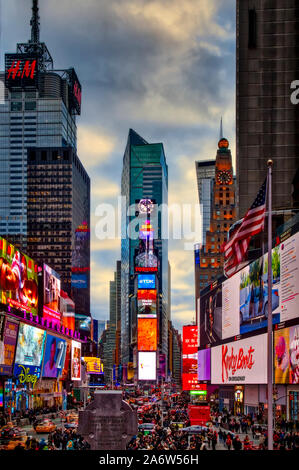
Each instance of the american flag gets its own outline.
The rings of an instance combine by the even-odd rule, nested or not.
[[[244,258],[249,246],[250,241],[252,236],[257,234],[264,229],[264,225],[266,206],[267,177],[266,178],[258,193],[258,194],[254,202],[246,214],[240,226],[232,237],[223,247],[225,261],[224,262],[224,272],[227,277],[231,276],[238,270],[238,266]]]

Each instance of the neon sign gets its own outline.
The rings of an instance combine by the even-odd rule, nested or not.
[[[21,384],[28,383],[32,383],[32,387],[34,387],[39,378],[39,374],[30,374],[30,367],[25,368],[25,367],[26,366],[22,365],[17,366],[20,367],[22,370],[17,377],[19,381]]]
[[[17,60],[17,61],[14,60],[11,66],[7,71],[7,79],[8,81],[11,77],[14,81],[16,77],[23,79],[25,75],[26,78],[30,77],[32,79],[34,78],[34,74],[36,67],[36,59],[35,59],[31,61],[30,60],[26,60],[23,66],[23,68],[21,68],[21,60]]]

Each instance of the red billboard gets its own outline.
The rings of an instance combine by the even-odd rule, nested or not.
[[[188,413],[190,421],[191,426],[195,425],[206,426],[207,424],[211,419],[210,410],[210,406],[206,405],[189,405],[188,409]]]
[[[182,389],[183,391],[202,390],[202,384],[198,383],[197,373],[183,373],[182,376]]]

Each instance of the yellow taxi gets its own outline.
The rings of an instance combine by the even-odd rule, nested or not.
[[[49,433],[55,431],[57,426],[51,420],[47,419],[43,419],[43,420],[39,422],[34,426],[36,433]]]

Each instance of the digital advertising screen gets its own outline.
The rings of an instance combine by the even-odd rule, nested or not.
[[[81,380],[81,343],[72,340],[72,344],[71,365],[71,380]]]
[[[222,334],[222,292],[221,285],[217,285],[211,288],[208,292],[200,296],[200,307],[199,311],[200,319],[200,330],[199,334],[200,340],[200,346],[204,346],[204,345],[217,342],[221,340]]]
[[[138,380],[147,381],[154,380],[155,382],[156,378],[156,352],[138,352]]]
[[[83,359],[86,364],[86,372],[89,374],[103,374],[104,370],[103,369],[103,364],[100,358],[96,357],[83,357]]]
[[[267,383],[267,334],[261,335],[253,336],[245,339],[224,344],[217,346],[211,348],[211,384],[263,384]]]
[[[138,311],[138,315],[148,314],[157,315],[157,311],[156,290],[147,289],[137,290],[137,299]]]
[[[183,373],[182,376],[182,390],[184,391],[201,390],[202,384],[199,384],[198,382],[197,373]]]
[[[18,331],[18,323],[8,319],[1,315],[1,318],[3,318],[3,328],[1,328],[0,347],[0,375],[11,375],[12,373],[17,339]]]
[[[44,263],[43,268],[43,279],[44,283],[43,290],[43,298],[44,302],[43,309],[43,317],[47,318],[51,321],[55,320],[59,322],[61,318],[61,315],[59,311],[59,304],[61,285],[60,275],[50,267]]]
[[[5,54],[5,86],[10,89],[16,87],[36,87],[38,83],[38,57],[33,54],[27,54],[18,53],[14,54]]]
[[[157,351],[157,318],[138,318],[138,351]]]
[[[199,350],[198,353],[198,360],[197,373],[198,381],[210,381],[211,379],[211,350],[212,349],[208,348],[207,349]]]
[[[47,334],[45,351],[44,356],[44,362],[42,376],[50,378],[56,378],[61,374],[63,369],[66,352],[66,342],[65,340],[53,335]]]
[[[30,258],[26,255],[22,253],[0,236],[0,299],[3,304],[9,305],[16,309],[25,310],[37,316],[38,296],[37,264]]]
[[[274,357],[275,379],[275,384],[299,384],[299,325],[274,331]]]
[[[153,274],[138,274],[138,289],[155,289],[156,287],[156,276]]]
[[[192,354],[196,353],[197,355],[198,345],[198,327],[195,325],[187,325],[183,326],[183,337],[182,354]]]
[[[26,375],[35,375],[37,379],[40,377],[41,369],[41,365],[43,357],[46,335],[46,331],[20,322],[16,352],[14,370],[14,375],[17,376],[22,375],[22,377]]]
[[[65,356],[64,363],[61,375],[61,380],[67,380],[68,378],[70,368],[71,360],[71,355],[72,345],[70,340],[66,340],[66,352]]]

